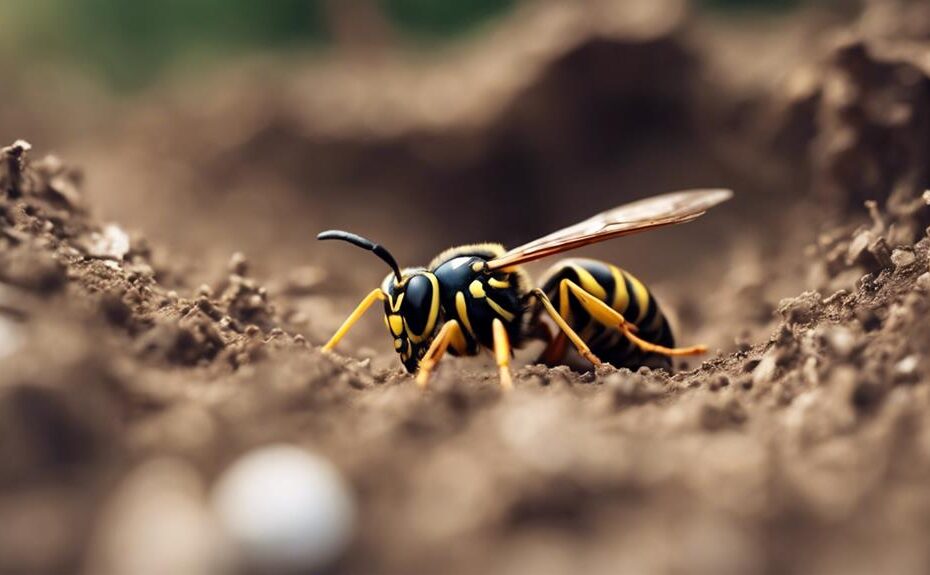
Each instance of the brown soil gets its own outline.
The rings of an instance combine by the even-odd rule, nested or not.
[[[747,35],[743,24],[701,21],[665,6],[675,18],[572,27],[572,13],[520,13],[497,32],[495,50],[465,46],[432,62],[353,60],[352,67],[377,66],[385,91],[343,87],[362,100],[344,109],[323,96],[305,106],[301,94],[342,67],[311,62],[303,75],[271,75],[257,91],[253,66],[212,83],[232,101],[161,93],[141,102],[88,141],[62,139],[61,147],[82,169],[19,143],[3,149],[0,190],[0,572],[100,572],[105,559],[129,473],[153,457],[169,456],[185,463],[206,486],[248,448],[271,442],[296,442],[334,461],[359,499],[357,535],[333,573],[923,573],[930,569],[930,358],[929,171],[930,17],[920,1],[888,10],[877,0],[856,20],[808,12]],[[716,351],[673,372],[603,368],[589,374],[530,365],[515,369],[515,392],[503,394],[488,358],[445,360],[425,393],[401,370],[374,312],[332,355],[318,347],[386,270],[370,256],[310,241],[320,227],[347,227],[382,239],[407,264],[424,261],[450,243],[489,239],[518,243],[628,198],[676,188],[712,184],[735,188],[737,199],[688,226],[593,248],[587,253],[619,263],[650,282],[673,318],[681,342],[707,341]],[[443,64],[484,79],[448,117],[420,116],[403,107],[419,77],[436,89],[420,102],[443,101]],[[779,81],[749,72],[760,45],[779,51]],[[371,115],[390,118],[373,132]]]

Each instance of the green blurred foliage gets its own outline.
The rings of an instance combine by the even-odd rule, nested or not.
[[[382,4],[387,15],[402,29],[416,36],[430,38],[439,38],[450,35],[456,35],[486,22],[515,5],[516,0],[384,0]]]
[[[0,0],[0,38],[8,32],[14,39],[0,40],[0,47],[14,45],[18,51],[31,56],[63,62],[101,76],[116,87],[130,89],[144,86],[161,72],[175,66],[196,67],[212,60],[252,51],[324,48],[328,44],[327,15],[339,0]],[[351,0],[372,2],[398,30],[418,38],[439,39],[464,33],[510,8],[517,0]]]
[[[320,45],[326,40],[322,0],[274,0],[268,3],[249,0],[29,0],[29,7],[0,12],[3,17],[12,20],[27,54],[66,62],[99,74],[118,87],[131,88],[142,86],[167,67],[180,63],[196,62],[257,49],[273,49]]]
[[[133,89],[145,86],[164,71],[180,67],[196,69],[221,59],[255,51],[320,49],[329,45],[328,15],[341,1],[371,2],[398,31],[415,39],[435,41],[469,32],[512,8],[519,0],[75,0],[0,0],[0,52],[14,55],[20,62],[35,58],[54,61],[101,77],[112,86],[123,89]],[[722,10],[765,7],[788,8],[803,0],[696,0],[707,8]]]

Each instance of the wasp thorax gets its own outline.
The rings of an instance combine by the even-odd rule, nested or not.
[[[401,357],[402,362],[409,372],[415,372],[423,356],[430,345],[439,322],[439,285],[436,276],[424,269],[403,270],[401,282],[392,274],[385,279],[381,287],[387,297],[384,304],[386,325],[393,339],[394,348]]]

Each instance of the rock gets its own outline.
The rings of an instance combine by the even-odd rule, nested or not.
[[[245,276],[248,274],[249,266],[249,262],[245,255],[241,252],[234,252],[232,255],[227,265],[229,272],[240,276]]]
[[[0,181],[10,197],[18,197],[22,195],[22,186],[24,165],[26,156],[32,147],[30,143],[23,140],[17,140],[12,145],[0,149],[0,166],[5,167],[6,174],[6,179],[0,179]]]
[[[54,202],[65,206],[71,210],[83,209],[83,200],[80,189],[83,178],[83,174],[79,169],[65,164],[58,156],[48,155],[30,165],[39,177],[40,181],[45,183],[44,190],[40,190],[45,196]]]
[[[257,572],[291,571],[306,572],[324,567],[338,558],[348,545],[353,535],[356,510],[352,492],[338,470],[327,460],[294,446],[286,445],[273,445],[258,449],[243,456],[222,474],[213,491],[213,506],[223,528],[237,545],[248,563]]]
[[[765,355],[752,372],[752,380],[753,384],[758,385],[771,382],[775,378],[777,367],[777,356],[771,351]]]
[[[851,265],[863,262],[867,254],[868,247],[875,239],[874,233],[869,230],[860,230],[849,243],[846,258],[846,264]]]
[[[930,291],[930,272],[926,272],[917,278],[916,283],[917,287],[924,291]]]
[[[117,260],[123,260],[130,251],[131,247],[129,235],[115,224],[108,224],[103,228],[102,232],[94,232],[84,246],[86,251],[91,257],[102,258]]]
[[[854,350],[856,345],[856,341],[853,332],[849,328],[842,326],[834,326],[824,330],[822,335],[824,344],[840,358],[848,358]]]
[[[911,265],[916,261],[916,257],[913,251],[909,249],[897,248],[891,253],[891,261],[896,268],[903,268]]]
[[[889,268],[893,263],[891,252],[886,240],[882,237],[879,237],[868,246],[868,252],[873,256],[879,267],[879,269]]]
[[[917,373],[920,361],[919,360],[919,356],[913,354],[903,358],[895,364],[894,369],[895,380],[902,382],[914,382],[917,378]]]
[[[822,308],[822,298],[819,293],[811,291],[807,291],[796,297],[792,298],[786,298],[780,301],[777,310],[780,315],[789,323],[794,324],[802,324],[811,322]]]

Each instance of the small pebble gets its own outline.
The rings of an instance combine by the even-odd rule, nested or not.
[[[773,380],[775,377],[777,366],[777,360],[775,354],[770,352],[766,354],[752,372],[752,380],[754,384],[758,385],[767,383]]]
[[[853,333],[850,329],[842,326],[834,326],[826,330],[823,335],[824,343],[838,356],[842,358],[846,358],[850,356],[855,347],[856,343]]]
[[[891,255],[891,251],[886,240],[882,237],[878,237],[875,241],[870,244],[868,248],[869,254],[870,252],[881,269],[889,267],[893,264]]]
[[[812,321],[819,311],[822,306],[821,302],[823,298],[818,292],[806,291],[798,296],[791,298],[786,298],[780,301],[777,310],[788,323],[797,324],[803,324]]]
[[[917,355],[909,355],[895,364],[895,373],[900,376],[910,376],[915,373],[919,364],[919,359]]]
[[[916,284],[921,290],[926,291],[930,291],[930,272],[926,272],[917,278]]]
[[[213,505],[224,529],[238,546],[249,565],[257,572],[307,572],[327,566],[339,557],[351,541],[354,529],[356,509],[352,492],[340,473],[328,460],[292,445],[272,445],[255,450],[243,456],[222,474],[213,492]]]
[[[895,267],[898,268],[906,267],[912,264],[916,261],[916,257],[913,251],[908,249],[902,249],[898,248],[893,251],[891,256],[891,260]]]
[[[873,242],[875,238],[873,233],[867,230],[863,230],[856,234],[849,244],[846,259],[847,265],[852,265],[862,260],[864,255],[867,251],[869,244]]]
[[[241,252],[235,252],[231,257],[227,267],[230,273],[242,276],[247,275],[249,263],[245,255]]]
[[[107,224],[101,232],[91,234],[89,241],[86,247],[89,255],[101,258],[111,258],[117,260],[123,260],[130,251],[131,247],[130,239],[127,233],[115,224]]]
[[[22,139],[18,139],[10,146],[3,148],[0,152],[5,154],[9,154],[18,156],[24,154],[32,149],[32,145],[27,141]]]

